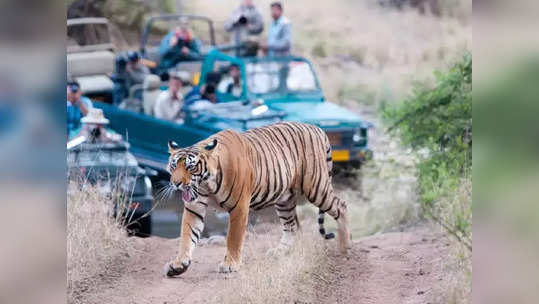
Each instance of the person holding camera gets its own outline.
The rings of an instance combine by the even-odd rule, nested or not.
[[[200,47],[201,49],[201,41],[195,37],[192,30],[190,28],[188,18],[182,18],[178,27],[175,28],[166,35],[162,40],[159,49],[159,55],[162,57],[159,65],[158,70],[162,72],[175,67],[180,61],[187,61],[200,60],[202,57]]]
[[[233,33],[232,42],[234,45],[238,46],[245,42],[249,35],[257,35],[261,34],[264,28],[264,22],[262,16],[254,4],[252,0],[242,0],[240,6],[234,10],[230,18],[225,23],[225,31]]]
[[[71,80],[69,80],[67,84],[67,107],[66,111],[67,117],[67,134],[69,135],[70,132],[80,127],[80,122],[81,118],[87,115],[90,109],[94,108],[89,98],[82,96],[82,92],[80,86],[78,82]]]
[[[93,108],[89,110],[87,115],[81,118],[80,123],[81,121],[82,126],[78,136],[84,136],[87,142],[94,144],[99,143],[103,143],[118,142],[122,140],[122,136],[113,132],[114,131],[108,131],[105,126],[109,124],[109,120],[105,117],[102,109],[97,108]]]

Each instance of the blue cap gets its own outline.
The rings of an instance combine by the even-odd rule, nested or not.
[[[79,91],[80,87],[79,83],[75,81],[72,81],[67,84],[71,92],[76,93]]]
[[[130,62],[134,62],[139,60],[140,58],[140,56],[138,52],[136,51],[129,51],[128,54],[128,59]]]

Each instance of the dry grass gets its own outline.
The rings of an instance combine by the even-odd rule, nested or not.
[[[472,253],[466,248],[459,243],[452,244],[452,251],[448,261],[447,267],[449,268],[449,281],[448,292],[449,296],[448,303],[463,304],[472,303]]]
[[[128,252],[132,249],[125,230],[123,215],[113,216],[114,205],[111,199],[101,195],[97,188],[92,186],[86,186],[81,189],[77,183],[70,183],[68,187],[67,200],[67,293],[68,303],[82,303],[81,294],[88,290],[94,288],[121,266],[128,256]]]
[[[449,303],[472,303],[472,252],[460,242],[452,237],[452,251],[446,263],[448,270],[449,284],[448,288],[449,294]],[[444,222],[455,222],[455,217],[459,217],[469,225],[470,233],[466,237],[471,244],[472,236],[471,228],[472,224],[472,213],[471,209],[472,191],[472,181],[470,177],[462,181],[452,197],[450,197],[448,202],[441,202],[441,205],[447,207],[440,212]]]
[[[242,270],[224,282],[225,285],[223,289],[226,293],[218,295],[215,300],[220,303],[294,303],[299,300],[309,303],[315,303],[318,294],[314,287],[327,280],[324,276],[328,273],[326,269],[331,266],[328,262],[327,243],[321,240],[320,236],[309,232],[315,230],[313,223],[302,230],[304,231],[299,233],[295,244],[289,253],[278,257],[268,256],[263,253],[274,247],[278,241],[276,237],[280,235],[280,226],[272,225],[271,231],[259,232],[251,232],[243,256],[252,258],[245,262]]]

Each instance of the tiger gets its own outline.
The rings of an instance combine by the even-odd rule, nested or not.
[[[277,252],[287,251],[293,244],[295,235],[299,228],[296,206],[300,198],[304,197],[319,209],[319,232],[326,238],[331,238],[335,235],[326,232],[323,224],[324,214],[328,214],[336,220],[338,233],[337,240],[341,252],[345,253],[350,247],[350,234],[348,225],[347,208],[345,201],[336,196],[332,184],[332,154],[329,139],[323,130],[311,124],[292,122],[282,122],[252,129],[242,133],[232,130],[224,130],[187,148],[182,148],[174,141],[169,141],[168,146],[170,155],[167,169],[170,174],[169,186],[175,191],[180,191],[184,206],[178,253],[175,259],[165,264],[164,272],[167,277],[179,276],[188,269],[191,263],[193,251],[200,240],[204,225],[204,218],[208,207],[227,211],[229,215],[229,225],[226,237],[226,252],[223,261],[219,264],[218,271],[222,273],[237,271],[241,264],[241,252],[246,231],[250,209],[259,210],[267,207],[274,206],[282,228],[282,234],[278,246],[272,249]]]

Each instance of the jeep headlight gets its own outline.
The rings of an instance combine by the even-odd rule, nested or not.
[[[152,193],[152,184],[150,178],[147,176],[145,176],[144,179],[144,181],[146,189],[146,194],[148,194],[148,195]]]
[[[367,128],[361,127],[356,129],[352,137],[353,143],[356,145],[364,145],[366,144],[367,136]]]

